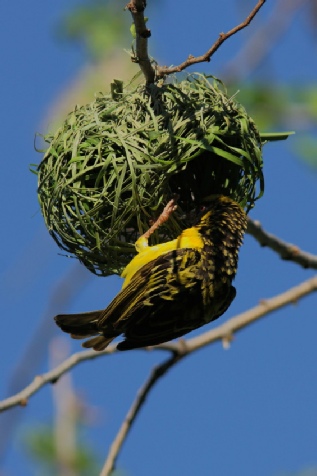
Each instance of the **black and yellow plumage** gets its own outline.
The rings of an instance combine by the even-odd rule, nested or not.
[[[225,196],[213,196],[210,202],[196,225],[183,231],[175,240],[153,246],[148,246],[149,232],[142,236],[136,243],[137,254],[128,265],[122,275],[125,279],[122,289],[106,309],[73,315],[59,315],[54,318],[61,329],[78,339],[93,337],[82,344],[85,347],[103,350],[113,339],[122,334],[126,340],[119,343],[117,349],[124,350],[154,345],[179,337],[220,317],[228,308],[236,295],[236,289],[231,285],[237,271],[238,253],[247,224],[245,213],[237,203]],[[173,212],[171,206],[162,222]]]

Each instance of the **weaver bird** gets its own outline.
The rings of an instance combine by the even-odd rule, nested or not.
[[[122,274],[124,281],[122,289],[106,309],[79,314],[67,315],[59,315],[55,317],[57,325],[76,339],[91,338],[83,343],[83,347],[90,348],[101,351],[116,337],[123,334],[125,340],[118,344],[119,351],[159,344],[181,336],[218,318],[226,311],[235,297],[236,291],[232,284],[237,269],[238,253],[246,227],[246,214],[238,204],[228,197],[220,195],[212,197],[196,225],[186,229],[174,240],[153,246],[148,245],[149,236],[163,223],[167,220],[176,207],[174,199],[170,201],[159,218],[149,230],[136,241],[137,254],[126,267]]]

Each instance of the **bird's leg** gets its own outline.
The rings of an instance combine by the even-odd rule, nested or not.
[[[139,252],[147,247],[148,247],[148,241],[150,236],[164,223],[168,220],[170,216],[177,208],[176,199],[171,199],[167,204],[162,212],[158,218],[146,232],[136,241],[135,246],[137,251]]]
[[[163,211],[158,218],[152,225],[152,226],[141,236],[147,240],[149,239],[149,238],[153,233],[155,231],[164,223],[168,220],[171,214],[175,211],[177,207],[175,199],[173,199],[168,202]]]

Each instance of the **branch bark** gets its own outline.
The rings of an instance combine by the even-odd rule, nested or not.
[[[70,370],[81,362],[93,359],[103,355],[114,353],[116,349],[114,345],[110,346],[104,351],[98,354],[94,351],[84,351],[76,353],[72,355],[59,365],[53,369],[41,375],[36,376],[31,383],[22,390],[14,395],[0,402],[0,412],[16,406],[25,406],[28,404],[28,400],[32,395],[36,393],[44,386],[49,383],[53,384],[57,382],[61,376]]]
[[[311,278],[292,288],[281,294],[269,299],[262,300],[258,305],[243,313],[230,319],[221,325],[196,337],[187,340],[183,339],[177,341],[146,348],[142,350],[159,350],[168,351],[178,356],[178,361],[184,356],[205,346],[220,340],[226,345],[230,342],[234,333],[240,330],[266,315],[289,304],[294,303],[306,296],[317,290],[317,274]],[[87,351],[79,352],[74,354],[54,369],[42,375],[36,376],[32,382],[22,390],[16,394],[4,400],[0,401],[0,412],[16,406],[26,406],[30,397],[48,383],[56,383],[60,377],[81,362],[93,359],[116,352],[116,345],[111,345],[104,352]]]
[[[257,4],[244,21],[226,33],[220,33],[219,37],[213,45],[209,49],[206,53],[200,56],[196,57],[190,55],[184,62],[177,66],[171,67],[162,66],[157,68],[157,77],[160,78],[170,74],[180,72],[189,66],[199,63],[204,62],[209,62],[213,55],[226,40],[235,34],[249,25],[255,16],[267,0],[259,0]]]
[[[182,358],[182,354],[174,354],[174,355],[158,366],[151,370],[151,372],[148,378],[140,389],[125,418],[111,446],[103,468],[99,476],[108,476],[115,469],[115,465],[118,455],[127,436],[137,416],[149,393],[159,379],[165,375],[169,369],[173,366]]]
[[[131,0],[126,7],[130,12],[132,16],[135,27],[136,39],[136,56],[132,61],[139,63],[140,68],[144,75],[146,80],[146,84],[153,83],[155,78],[155,72],[151,64],[150,59],[148,55],[148,39],[151,35],[150,30],[146,26],[144,15],[144,11],[146,7],[146,0]]]
[[[248,41],[231,61],[225,65],[221,76],[225,84],[243,80],[247,76],[259,66],[275,46],[280,38],[287,32],[290,24],[296,16],[300,14],[300,10],[309,0],[277,0],[272,7],[273,8],[269,18],[249,37]]]
[[[305,268],[317,269],[317,256],[300,250],[297,246],[286,242],[280,239],[274,235],[269,233],[264,230],[259,222],[248,218],[248,225],[247,232],[251,235],[258,241],[260,245],[264,247],[268,247],[279,254],[283,260],[292,261],[300,265]]]

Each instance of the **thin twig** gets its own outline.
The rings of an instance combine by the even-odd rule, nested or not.
[[[280,0],[272,3],[272,10],[268,19],[254,31],[253,35],[248,38],[248,41],[231,61],[225,65],[221,77],[225,84],[229,82],[240,81],[255,70],[268,55],[275,46],[280,38],[287,32],[291,23],[300,13],[299,10],[310,0]]]
[[[317,269],[317,256],[303,251],[301,250],[295,245],[285,242],[274,235],[267,232],[263,229],[258,221],[254,221],[248,217],[248,225],[247,232],[255,238],[263,247],[267,246],[279,254],[283,260],[287,260],[292,261],[300,265],[305,268]]]
[[[136,39],[136,56],[133,60],[139,64],[140,68],[144,75],[146,80],[147,84],[153,83],[155,78],[155,72],[151,64],[150,59],[148,55],[148,39],[151,35],[150,30],[146,26],[144,15],[144,11],[146,7],[146,0],[131,0],[126,7],[131,13],[135,27]]]
[[[0,412],[16,406],[26,406],[30,397],[46,384],[51,383],[56,383],[60,377],[81,362],[93,359],[97,357],[115,352],[117,348],[113,345],[108,347],[105,351],[98,353],[95,350],[79,352],[72,355],[59,365],[50,371],[35,377],[31,383],[18,393],[0,402]]]
[[[27,345],[20,356],[18,361],[10,376],[7,387],[7,395],[12,395],[17,393],[20,389],[25,387],[37,373],[39,368],[47,353],[48,343],[56,331],[56,327],[53,322],[51,316],[57,314],[59,310],[67,307],[74,298],[87,283],[91,275],[82,265],[76,263],[58,280],[52,289],[47,303],[47,307]],[[10,447],[14,432],[24,412],[9,412],[1,417],[0,446],[0,462],[4,459]]]
[[[116,460],[123,444],[138,414],[150,391],[161,377],[165,375],[169,369],[185,355],[175,354],[166,361],[152,369],[148,378],[138,392],[136,397],[131,406],[117,434],[110,447],[109,452],[102,470],[99,476],[109,476],[115,468]]]
[[[307,295],[317,290],[317,275],[313,277],[297,286],[292,288],[285,292],[270,299],[261,300],[260,304],[241,314],[228,320],[228,321],[212,330],[204,333],[197,337],[186,340],[182,339],[177,341],[146,348],[142,350],[162,350],[171,352],[177,355],[184,355],[197,350],[204,346],[220,340],[226,343],[230,340],[233,334],[260,318],[280,308],[297,301]],[[18,393],[0,402],[0,412],[19,405],[26,406],[29,398],[41,388],[48,383],[55,383],[62,375],[81,362],[93,359],[116,352],[116,345],[111,345],[104,352],[87,351],[75,353],[56,368],[42,375],[38,376],[26,387]]]
[[[219,37],[216,41],[206,53],[200,56],[196,57],[190,55],[184,62],[177,66],[171,67],[165,67],[167,66],[157,68],[157,78],[163,77],[170,74],[175,73],[182,71],[189,66],[199,63],[204,62],[209,62],[211,57],[218,49],[222,44],[222,43],[235,34],[249,25],[255,16],[267,0],[259,0],[257,4],[245,20],[241,23],[226,33],[220,33]]]

